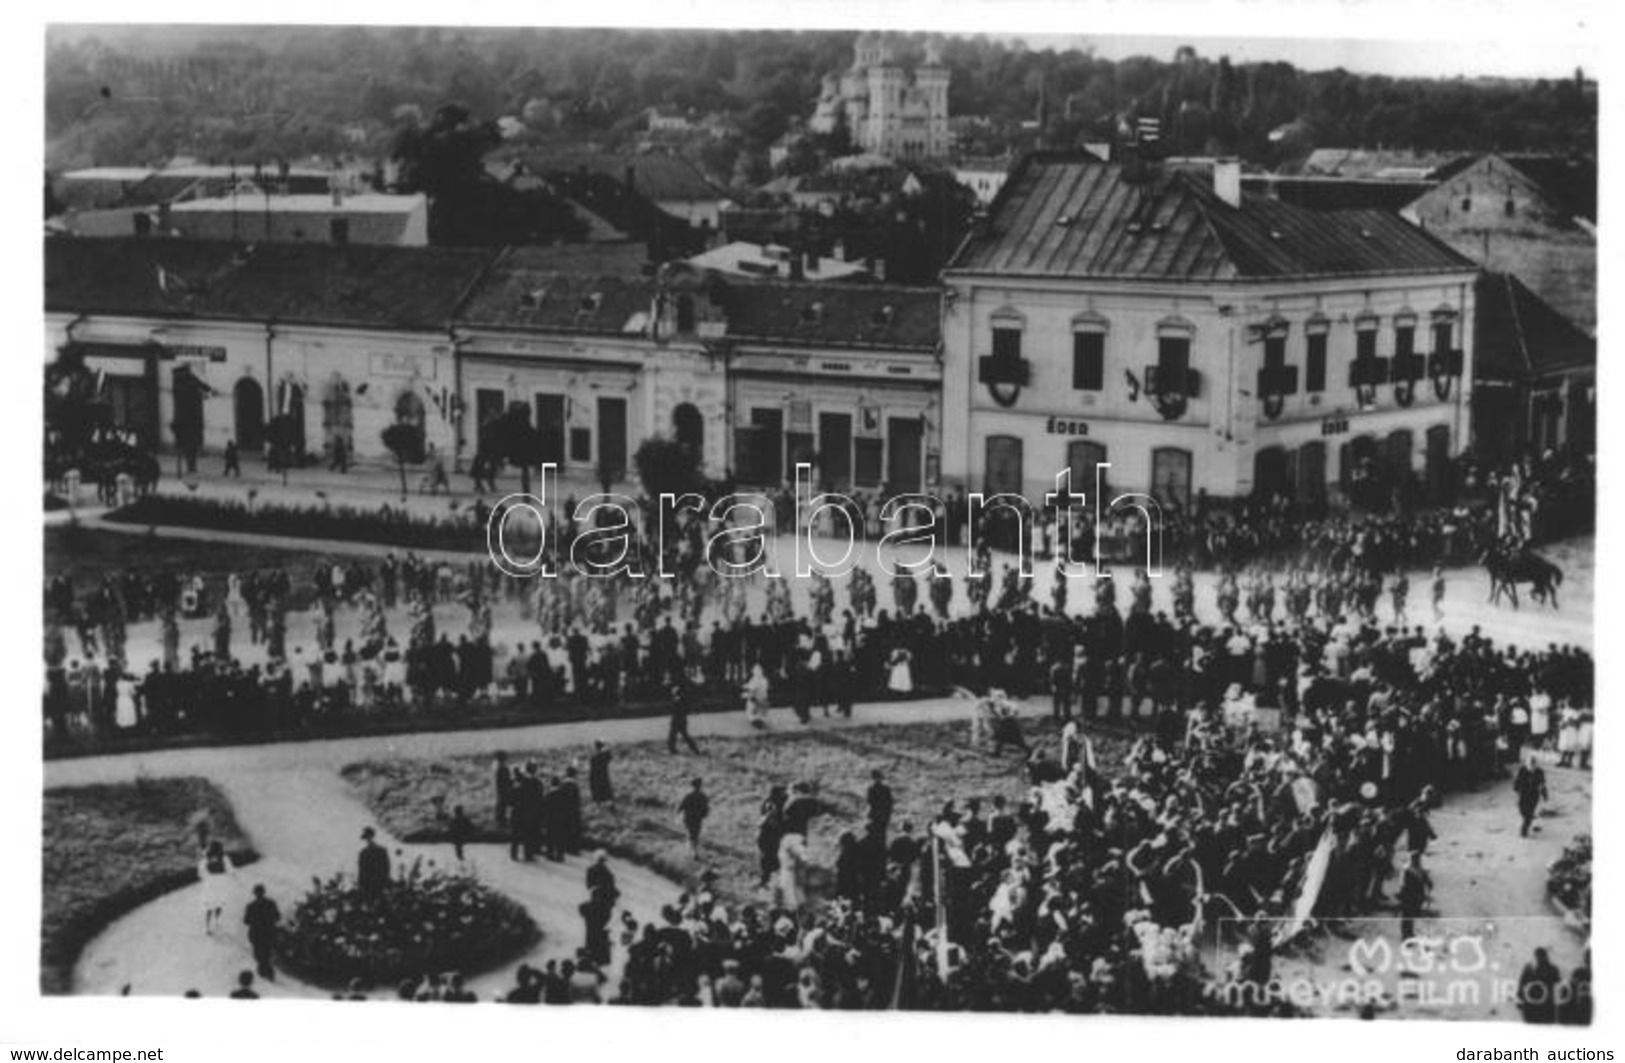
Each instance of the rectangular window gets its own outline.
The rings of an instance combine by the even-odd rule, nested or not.
[[[880,437],[868,438],[860,437],[854,441],[855,447],[854,481],[858,486],[871,487],[878,486],[882,481],[883,441]]]
[[[1415,326],[1403,326],[1395,329],[1395,355],[1401,358],[1408,357],[1415,353]]]
[[[992,331],[993,343],[992,353],[995,358],[1002,359],[1019,359],[1021,355],[1021,345],[1022,333],[1020,329],[995,327]]]
[[[1286,338],[1282,336],[1273,336],[1265,339],[1264,344],[1264,367],[1269,368],[1279,368],[1285,365],[1286,349]]]
[[[1326,385],[1327,337],[1325,333],[1309,334],[1306,355],[1305,378],[1305,390],[1309,392],[1324,392]]]
[[[1162,336],[1158,341],[1157,388],[1165,394],[1185,393],[1188,388],[1190,351],[1190,338],[1181,336]]]
[[[1075,332],[1073,356],[1073,387],[1078,390],[1103,391],[1104,366],[1104,334],[1099,332]]]
[[[1441,322],[1432,325],[1433,341],[1433,349],[1435,353],[1443,353],[1451,349],[1453,337],[1453,326],[1448,322]]]
[[[1377,349],[1377,333],[1375,329],[1368,329],[1356,332],[1356,360],[1363,361],[1375,358]]]
[[[592,451],[591,442],[592,436],[591,429],[583,427],[570,428],[570,458],[571,462],[590,463],[592,459]]]

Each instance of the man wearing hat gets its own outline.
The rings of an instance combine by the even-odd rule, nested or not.
[[[361,837],[365,845],[358,856],[357,887],[364,896],[375,897],[381,894],[390,879],[390,865],[388,851],[376,842],[376,831],[370,825],[362,831]]]

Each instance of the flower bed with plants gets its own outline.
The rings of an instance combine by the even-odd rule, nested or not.
[[[281,961],[293,972],[318,985],[341,986],[357,980],[368,986],[386,985],[431,971],[471,974],[497,967],[528,951],[540,938],[540,930],[522,906],[467,874],[427,866],[420,860],[413,862],[375,897],[362,894],[353,878],[343,874],[314,881],[313,888],[295,906],[281,942]]]
[[[1548,895],[1553,903],[1563,914],[1566,919],[1581,929],[1589,928],[1591,917],[1592,876],[1592,840],[1590,835],[1579,835],[1549,867],[1547,885]]]

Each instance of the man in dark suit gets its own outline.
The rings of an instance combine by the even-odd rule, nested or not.
[[[1544,773],[1531,754],[1520,768],[1514,780],[1513,787],[1517,795],[1521,819],[1520,836],[1528,837],[1541,801],[1548,798],[1546,782]]]
[[[895,805],[895,798],[892,790],[884,781],[883,773],[879,769],[872,771],[872,781],[866,792],[868,822],[882,837],[887,830]]]
[[[513,793],[513,773],[507,762],[506,753],[498,752],[495,759],[494,777],[495,797],[495,817],[498,827],[506,827],[511,813]]]
[[[280,918],[278,906],[267,896],[264,884],[256,884],[253,889],[253,899],[246,908],[244,919],[258,974],[264,979],[275,980],[273,961]]]
[[[376,831],[370,826],[363,830],[361,837],[365,844],[359,855],[357,882],[358,888],[364,896],[375,897],[381,894],[390,879],[390,864],[388,851],[376,842]]]
[[[668,749],[670,753],[676,754],[679,737],[683,740],[691,752],[698,754],[700,750],[688,731],[688,720],[692,705],[693,694],[691,688],[687,682],[679,680],[671,685],[668,692],[671,702],[671,710],[668,733]]]
[[[1401,914],[1401,942],[1410,940],[1415,935],[1415,920],[1422,914],[1424,905],[1431,890],[1431,879],[1421,866],[1421,853],[1412,849],[1409,854],[1398,895]]]

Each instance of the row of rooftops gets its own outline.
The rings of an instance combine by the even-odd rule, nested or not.
[[[222,242],[111,238],[46,240],[45,301],[47,312],[426,331],[466,328],[586,335],[647,334],[657,300],[693,299],[707,335],[725,335],[729,340],[935,352],[940,339],[940,290],[892,285],[824,284],[733,278],[675,263],[653,278],[634,270],[598,271],[571,248],[464,249],[304,244],[241,245]]]
[[[1211,179],[1180,167],[1139,166],[1105,161],[1086,151],[1034,152],[1019,163],[994,200],[987,216],[949,264],[948,273],[1185,282],[1196,283],[1472,272],[1477,267],[1446,244],[1390,212],[1379,210],[1316,211],[1244,190],[1239,168],[1231,169],[1228,186],[1219,166]]]

